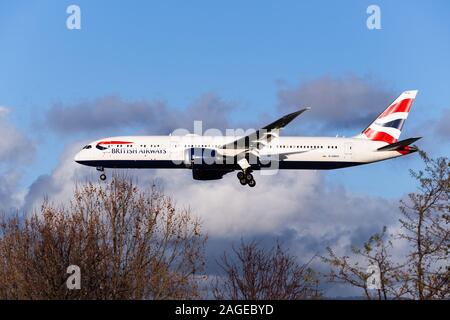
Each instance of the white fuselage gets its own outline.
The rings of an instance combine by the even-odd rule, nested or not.
[[[215,150],[218,154],[232,157],[240,152],[239,148],[230,150],[222,149],[222,146],[237,139],[235,136],[202,136],[189,135],[185,136],[128,136],[107,138],[92,142],[76,155],[75,161],[85,165],[103,168],[191,168],[189,156],[189,150],[196,149],[202,149]],[[330,137],[292,137],[284,136],[278,138],[259,150],[258,156],[261,160],[276,155],[279,163],[279,169],[332,169],[359,165],[398,157],[404,154],[397,151],[377,151],[378,148],[385,146],[387,142],[367,140],[356,138]],[[226,162],[223,167],[233,170],[238,169],[236,163]],[[255,165],[251,168],[258,170],[259,166]]]

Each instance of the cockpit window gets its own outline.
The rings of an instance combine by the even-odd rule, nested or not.
[[[98,144],[97,143],[96,148],[100,150],[104,150],[108,148],[106,147],[104,147]]]
[[[86,146],[82,148],[84,149],[90,149],[93,147],[90,145],[86,145]]]

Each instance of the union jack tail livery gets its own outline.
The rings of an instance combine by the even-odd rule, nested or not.
[[[367,139],[375,141],[382,141],[391,144],[397,142],[400,136],[402,128],[411,108],[413,102],[417,94],[417,89],[404,92],[381,113],[361,134],[356,137],[358,138]]]

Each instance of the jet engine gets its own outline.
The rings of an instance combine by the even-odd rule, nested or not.
[[[198,180],[213,180],[222,179],[223,175],[234,170],[226,168],[225,159],[222,155],[217,154],[216,150],[207,148],[190,148],[185,151],[184,162],[187,167],[192,169],[193,179]]]

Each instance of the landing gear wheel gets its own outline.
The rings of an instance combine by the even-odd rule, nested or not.
[[[254,187],[256,184],[254,180],[254,178],[250,171],[246,171],[242,170],[244,171],[240,171],[237,173],[237,177],[241,185],[246,185],[247,183],[250,187]]]
[[[105,174],[101,174],[100,176],[100,180],[105,181],[107,177],[106,176]]]

